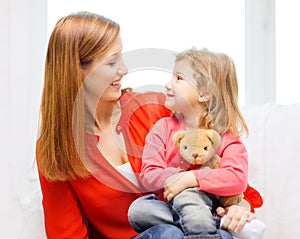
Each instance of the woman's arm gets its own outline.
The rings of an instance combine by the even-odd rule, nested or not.
[[[234,205],[227,208],[223,208],[221,207],[217,208],[217,215],[222,216],[226,215],[225,219],[222,224],[222,228],[233,232],[240,232],[246,223],[251,221],[256,218],[255,214],[250,212],[250,207],[249,203],[245,200],[243,199],[239,205]]]
[[[243,194],[244,196],[244,198],[248,205],[251,212],[254,212],[255,208],[258,208],[262,206],[263,204],[263,200],[259,192],[252,187],[248,184],[246,189]]]
[[[70,184],[67,182],[49,182],[44,176],[40,174],[39,176],[43,198],[44,220],[47,237],[49,239],[71,238],[74,239],[88,239],[86,226],[84,222],[82,213],[75,195],[72,189]]]
[[[217,213],[220,217],[221,216],[227,215],[222,225],[223,229],[227,229],[230,231],[238,232],[244,227],[245,223],[251,221],[256,218],[254,213],[254,209],[257,208],[261,207],[263,203],[263,200],[261,196],[258,191],[248,185],[248,186],[244,193],[244,198],[239,205],[235,205],[227,208],[223,208],[221,207],[217,208]]]

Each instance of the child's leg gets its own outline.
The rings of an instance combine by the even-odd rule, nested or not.
[[[217,232],[216,223],[211,211],[213,205],[211,204],[213,203],[210,197],[204,191],[200,191],[196,188],[188,188],[176,196],[170,203],[170,207],[172,211],[175,225],[179,225],[183,231],[186,238],[198,236],[197,238],[222,238]]]
[[[129,222],[134,229],[134,230],[138,232],[142,232],[153,226],[161,224],[173,224],[173,218],[171,212],[166,203],[160,200],[155,194],[151,194],[149,195],[143,196],[135,200],[130,206],[128,212],[128,218]]]
[[[234,233],[236,232],[230,233],[235,237],[236,237],[240,239],[259,239],[263,238],[263,234],[266,227],[264,223],[259,220],[255,219],[250,222],[247,222],[243,228],[239,233]],[[221,219],[221,224],[220,222],[221,226],[223,222],[224,221],[226,216],[224,216]]]
[[[177,226],[169,224],[160,224],[155,226],[154,226],[142,232],[138,235],[131,238],[132,239],[182,239],[183,237],[183,232]]]

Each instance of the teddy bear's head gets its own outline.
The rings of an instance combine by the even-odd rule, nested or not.
[[[179,147],[180,152],[181,156],[191,164],[200,165],[204,164],[214,156],[215,150],[220,144],[220,135],[215,130],[193,129],[191,130],[182,130],[178,131],[174,134],[173,139],[175,146]]]

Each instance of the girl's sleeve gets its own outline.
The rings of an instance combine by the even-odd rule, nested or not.
[[[243,143],[238,139],[231,135],[228,135],[221,139],[221,143],[220,152],[217,153],[221,157],[220,164],[220,168],[214,169],[210,169],[204,168],[194,172],[199,184],[199,189],[209,193],[215,194],[221,196],[228,196],[243,193],[247,187],[248,179],[248,154],[246,149]]]
[[[146,140],[144,148],[142,160],[141,175],[142,185],[143,183],[144,187],[150,191],[154,191],[158,192],[162,189],[167,178],[173,175],[182,171],[182,169],[173,167],[169,167],[166,161],[166,150],[167,130],[165,127],[164,120],[162,119],[157,122],[146,137]]]
[[[44,211],[44,220],[47,237],[49,239],[60,239],[64,238],[81,239],[88,239],[88,235],[86,226],[84,222],[82,213],[76,197],[74,192],[69,182],[51,182],[47,180],[44,176],[40,174],[39,176],[43,198],[42,202]]]
[[[244,199],[248,202],[250,206],[251,212],[254,212],[256,207],[257,209],[263,205],[263,200],[259,192],[252,187],[248,185],[244,193]]]

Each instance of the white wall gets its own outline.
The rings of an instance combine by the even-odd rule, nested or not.
[[[198,48],[204,47],[214,51],[221,51],[226,53],[235,60],[240,89],[240,103],[244,104],[244,90],[245,40],[244,35],[245,1],[237,0],[191,0],[184,2],[180,0],[154,0],[148,1],[132,0],[128,1],[118,0],[112,0],[108,1],[104,0],[52,0],[48,2],[48,34],[49,36],[55,24],[61,17],[70,13],[84,10],[98,13],[110,18],[119,23],[121,27],[121,34],[123,45],[123,52],[128,56],[133,50],[149,48],[161,49],[178,52],[194,46]],[[165,74],[159,69],[151,69],[144,67],[138,71],[130,72],[122,79],[122,86],[139,87],[159,82],[162,86],[171,79],[171,74]],[[152,53],[151,56],[144,56],[144,58],[152,57],[154,59],[161,59],[160,55]],[[160,87],[164,91],[165,87]]]
[[[246,0],[246,4],[245,9],[246,13],[245,24],[245,90],[245,104],[249,104],[258,105],[266,103],[276,103],[276,88],[275,65],[275,0]]]
[[[276,79],[277,77],[276,86],[276,101],[284,104],[289,103],[296,103],[300,101],[300,96],[299,91],[300,87],[299,74],[299,66],[300,44],[299,24],[300,20],[299,7],[299,0],[276,0],[276,13],[275,11],[276,19]]]
[[[1,194],[0,213],[1,217],[0,222],[1,227],[0,234],[0,238],[23,238],[27,228],[23,228],[24,221],[30,221],[34,215],[29,213],[33,208],[29,206],[30,200],[35,192],[36,178],[33,168],[34,160],[34,143],[36,139],[39,101],[42,75],[42,68],[46,43],[46,5],[45,1],[35,0],[2,0],[0,11],[0,27],[1,31],[0,44],[0,108],[1,112],[0,123],[0,137],[1,153],[0,170]]]

